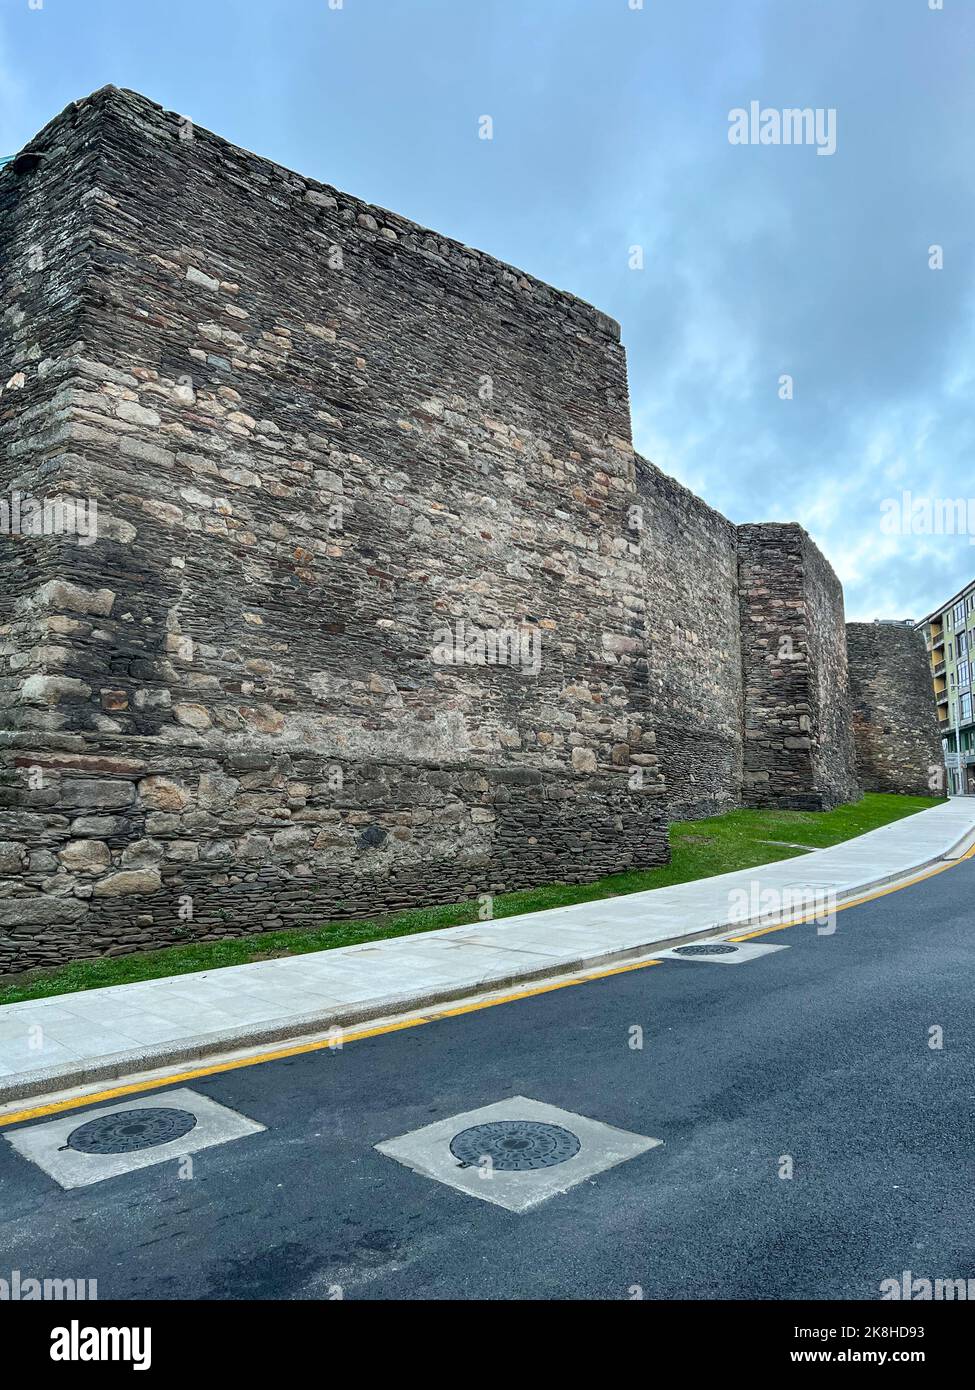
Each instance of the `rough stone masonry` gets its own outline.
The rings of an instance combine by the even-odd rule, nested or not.
[[[667,861],[667,820],[741,805],[828,806],[856,795],[840,584],[807,535],[794,524],[737,528],[632,450],[625,357],[617,324],[593,308],[487,256],[241,150],[133,93],[108,87],[64,110],[0,174],[0,440],[8,524],[15,496],[82,502],[97,519],[96,535],[9,524],[0,540],[0,973],[175,942],[304,925],[656,865]]]
[[[931,670],[923,636],[909,623],[847,623],[846,633],[849,659],[851,694],[858,770],[864,790],[924,796],[940,795],[946,787],[945,763],[932,689]]]

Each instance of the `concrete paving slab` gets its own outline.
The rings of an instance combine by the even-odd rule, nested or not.
[[[210,1099],[189,1089],[181,1088],[58,1118],[51,1121],[5,1132],[3,1137],[18,1153],[41,1169],[64,1189],[75,1189],[135,1170],[190,1155],[215,1145],[263,1131],[265,1127]],[[109,1132],[95,1133],[96,1123],[112,1115],[121,1117]],[[143,1144],[121,1152],[101,1151],[95,1145],[115,1147],[121,1142]],[[180,1114],[193,1122],[190,1129],[172,1119]],[[183,1131],[167,1142],[156,1142],[169,1131]]]
[[[43,1047],[31,1049],[26,1042],[22,1045],[10,1044],[0,1045],[0,1066],[4,1067],[12,1076],[28,1076],[61,1067],[69,1069],[80,1054],[80,1049],[66,1047],[49,1040]],[[83,1054],[87,1060],[90,1055],[86,1049]]]
[[[520,1214],[613,1167],[660,1145],[663,1141],[628,1132],[520,1095],[453,1116],[374,1146],[376,1150],[415,1172],[464,1193]],[[532,1165],[505,1170],[505,1162]],[[470,1142],[464,1147],[456,1141],[470,1135]]]

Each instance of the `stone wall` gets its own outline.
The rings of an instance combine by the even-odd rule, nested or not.
[[[667,860],[664,810],[643,668],[644,598],[641,556],[626,527],[636,488],[619,326],[588,306],[471,250],[232,147],[136,96],[109,88],[68,110],[31,144],[46,155],[38,169],[0,174],[5,337],[1,378],[22,377],[0,401],[7,479],[98,501],[98,539],[91,546],[45,536],[4,547],[18,582],[5,590],[3,713],[5,755],[0,970],[103,952],[467,897],[549,881],[577,881]]]
[[[864,790],[924,796],[943,794],[946,785],[945,766],[925,640],[913,625],[886,623],[849,623],[846,627],[854,731],[859,773]]]
[[[669,815],[674,819],[701,817],[732,809],[740,804],[742,781],[742,681],[736,527],[648,461],[637,457],[638,511],[634,519],[641,532],[647,612],[646,640],[647,682],[661,774],[665,783]]]
[[[620,327],[595,309],[483,254],[245,152],[134,94],[107,88],[67,109],[27,147],[36,156],[0,170],[0,451],[5,491],[97,505],[97,536],[15,534],[0,547],[0,973],[82,957],[446,902],[552,881],[582,881],[667,861],[666,821],[746,804],[822,807],[855,796],[840,585],[798,526],[736,527],[633,451]]]
[[[851,722],[842,591],[838,579],[806,532],[796,524],[769,523],[738,527],[744,702],[744,804],[811,810],[827,809],[859,797]]]

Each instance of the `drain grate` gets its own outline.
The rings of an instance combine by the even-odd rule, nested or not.
[[[161,1145],[183,1137],[197,1125],[196,1115],[184,1110],[160,1107],[127,1110],[101,1116],[82,1125],[68,1135],[66,1146],[81,1153],[105,1155],[131,1152]]]
[[[692,945],[675,948],[673,954],[685,956],[701,956],[735,954],[738,950],[736,945],[721,944],[703,944],[701,945]]]
[[[450,1152],[465,1166],[476,1166],[486,1158],[490,1159],[493,1169],[500,1171],[527,1171],[557,1165],[575,1156],[581,1148],[579,1137],[561,1126],[533,1121],[503,1120],[478,1125],[461,1131],[450,1142]]]

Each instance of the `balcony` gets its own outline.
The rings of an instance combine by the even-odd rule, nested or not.
[[[932,666],[932,676],[938,676],[944,674],[946,666],[944,659]]]

